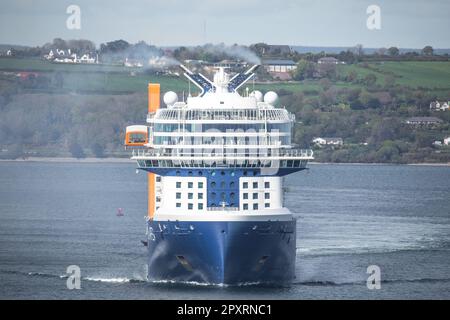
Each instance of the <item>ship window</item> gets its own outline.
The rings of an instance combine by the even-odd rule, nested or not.
[[[225,188],[225,183],[226,182],[222,181],[220,186],[222,187],[220,188]]]
[[[190,170],[188,173],[189,176],[192,176],[193,174],[192,170],[191,172]]]
[[[215,176],[216,172],[215,174],[215,171],[211,171],[211,175],[214,176]]]
[[[270,203],[265,203],[265,208],[270,208]]]
[[[157,197],[156,198],[156,202],[161,202],[161,198],[159,196]]]
[[[179,208],[181,207],[181,203],[176,203],[176,207]]]
[[[230,199],[233,200],[235,196],[235,193],[231,192],[233,193],[230,193]]]
[[[179,176],[180,176],[180,171],[176,171],[176,175]]]
[[[201,210],[203,209],[203,203],[199,203],[198,205],[198,209]]]
[[[221,171],[221,174],[222,176],[226,174],[225,173],[224,171]]]
[[[211,198],[214,199],[216,198],[216,193],[213,192],[211,195]]]
[[[198,182],[198,188],[201,189],[203,188],[203,182]]]
[[[234,188],[235,183],[234,182],[230,182],[230,188]]]
[[[245,176],[247,176],[248,172],[247,174],[247,171],[244,171],[243,174]]]
[[[270,182],[265,182],[265,188],[270,188]]]
[[[230,175],[233,176],[235,176],[235,172],[233,171],[231,171]]]
[[[216,182],[212,181],[214,182],[211,182],[211,187],[215,188],[214,187],[216,186]]]
[[[270,193],[265,193],[265,199],[270,199]]]
[[[193,209],[193,205],[194,204],[190,203],[188,205],[188,210],[192,210]]]
[[[193,182],[188,182],[188,188],[193,188]]]
[[[248,193],[243,193],[243,199],[248,199]]]
[[[193,193],[188,193],[188,199],[193,199]]]
[[[258,210],[258,204],[256,203],[254,204],[253,205],[253,210]]]
[[[253,171],[253,176],[256,176],[257,175],[257,171]],[[259,159],[258,162],[260,162]]]
[[[224,201],[226,200],[226,195],[223,191],[221,194],[221,200]]]
[[[156,176],[156,182],[161,182],[161,176]]]
[[[215,203],[211,203],[211,207],[216,207],[216,204]]]
[[[243,184],[243,188],[246,189],[248,188],[248,182],[244,182]]]
[[[203,199],[203,193],[198,193],[198,199]]]
[[[176,188],[181,188],[181,182],[176,182]]]
[[[198,175],[201,176],[203,175],[203,172],[202,171],[198,171]]]
[[[253,193],[253,199],[258,199],[258,193]]]
[[[253,188],[258,188],[258,182],[253,182]]]
[[[248,210],[248,204],[244,203],[246,204],[243,204],[243,210]]]
[[[176,194],[176,199],[181,199],[181,194],[182,193],[178,192]]]

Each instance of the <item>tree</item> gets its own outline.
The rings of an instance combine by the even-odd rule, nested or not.
[[[375,74],[369,73],[371,74],[366,75],[364,79],[364,83],[369,87],[371,87],[375,85],[377,80],[377,76],[376,78]]]
[[[347,81],[350,82],[355,82],[353,81],[357,80],[357,73],[353,70],[349,72],[347,76]]]
[[[356,54],[359,56],[363,56],[364,54],[363,45],[361,44],[357,44],[355,47]]]
[[[80,159],[81,158],[85,158],[85,154],[83,148],[76,142],[72,142],[69,146],[69,150],[73,157],[76,158]]]
[[[101,44],[100,48],[101,52],[101,53],[112,52],[112,53],[119,52],[123,51],[130,47],[130,45],[127,41],[121,40],[117,40],[115,41],[108,42],[105,44]]]
[[[377,52],[377,54],[382,55],[380,56],[384,56],[386,53],[387,49],[383,47],[381,48],[379,48]]]
[[[331,82],[330,80],[326,78],[323,78],[319,80],[319,84],[325,92],[327,90],[331,87]]]
[[[296,80],[302,80],[310,78],[314,77],[313,76],[315,71],[315,67],[314,63],[302,59],[297,63],[297,67],[293,72],[293,78]]]
[[[390,47],[388,50],[389,55],[394,56],[398,56],[399,54],[399,49],[396,47]]]
[[[104,150],[105,150],[104,146],[97,142],[91,146],[91,149],[94,154],[97,158],[102,158],[106,155],[104,155]]]
[[[422,50],[422,54],[426,56],[432,56],[434,52],[433,48],[432,47],[428,45],[429,46],[425,46]]]
[[[394,76],[390,75],[387,75],[384,80],[385,87],[388,88],[392,88],[395,84],[395,80]]]
[[[358,100],[362,103],[364,107],[368,107],[367,106],[369,102],[372,97],[372,95],[366,91],[364,90],[365,91],[361,91],[361,94],[360,92]]]

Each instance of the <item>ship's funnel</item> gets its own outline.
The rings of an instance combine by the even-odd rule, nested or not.
[[[154,83],[149,83],[148,86],[148,113],[155,113],[160,107],[160,84]]]

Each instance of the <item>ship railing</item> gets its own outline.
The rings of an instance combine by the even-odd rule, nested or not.
[[[219,120],[223,121],[230,120],[257,120],[261,121],[268,120],[282,120],[286,121],[296,119],[285,109],[259,109],[215,110],[191,110],[181,109],[173,110],[175,109],[160,110],[158,113],[156,119],[155,114],[147,114],[147,122],[151,122],[159,120]]]
[[[223,159],[242,158],[247,159],[251,158],[255,159],[268,158],[275,158],[279,159],[288,158],[297,158],[309,160],[313,160],[313,151],[310,149],[285,149],[268,152],[268,150],[264,150],[260,152],[247,152],[243,153],[229,152],[224,152],[216,151],[211,153],[203,152],[185,152],[179,149],[171,149],[168,151],[164,151],[160,149],[149,149],[145,150],[135,149],[132,153],[132,157],[136,159],[140,158],[143,159],[148,158],[152,159],[165,158],[174,158],[195,159],[202,159],[206,158],[211,159]]]

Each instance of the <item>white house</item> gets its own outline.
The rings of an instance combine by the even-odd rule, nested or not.
[[[443,141],[445,146],[446,145],[450,145],[450,137],[445,138]]]
[[[66,50],[55,49],[55,52],[54,50],[50,50],[50,52],[46,55],[44,55],[44,58],[50,61],[62,63],[87,63],[89,64],[98,63],[98,55],[95,57],[89,53],[85,53],[78,57],[76,53],[72,53],[71,49]]]
[[[435,101],[430,103],[430,110],[439,111],[446,111],[450,109],[449,104],[450,106],[450,102],[446,102],[440,103],[439,101]]]
[[[88,54],[83,54],[80,58],[76,60],[79,63],[98,63],[98,57],[97,59],[93,57]]]
[[[345,62],[343,62],[333,57],[323,57],[318,60],[318,64],[336,64],[334,65],[341,64],[345,64]]]
[[[268,72],[277,72],[286,73],[292,70],[296,69],[296,64],[294,61],[286,59],[266,59],[268,60],[263,60],[262,64]]]
[[[312,140],[313,143],[317,145],[340,145],[338,146],[343,145],[343,139],[341,138],[327,138],[317,137]]]

